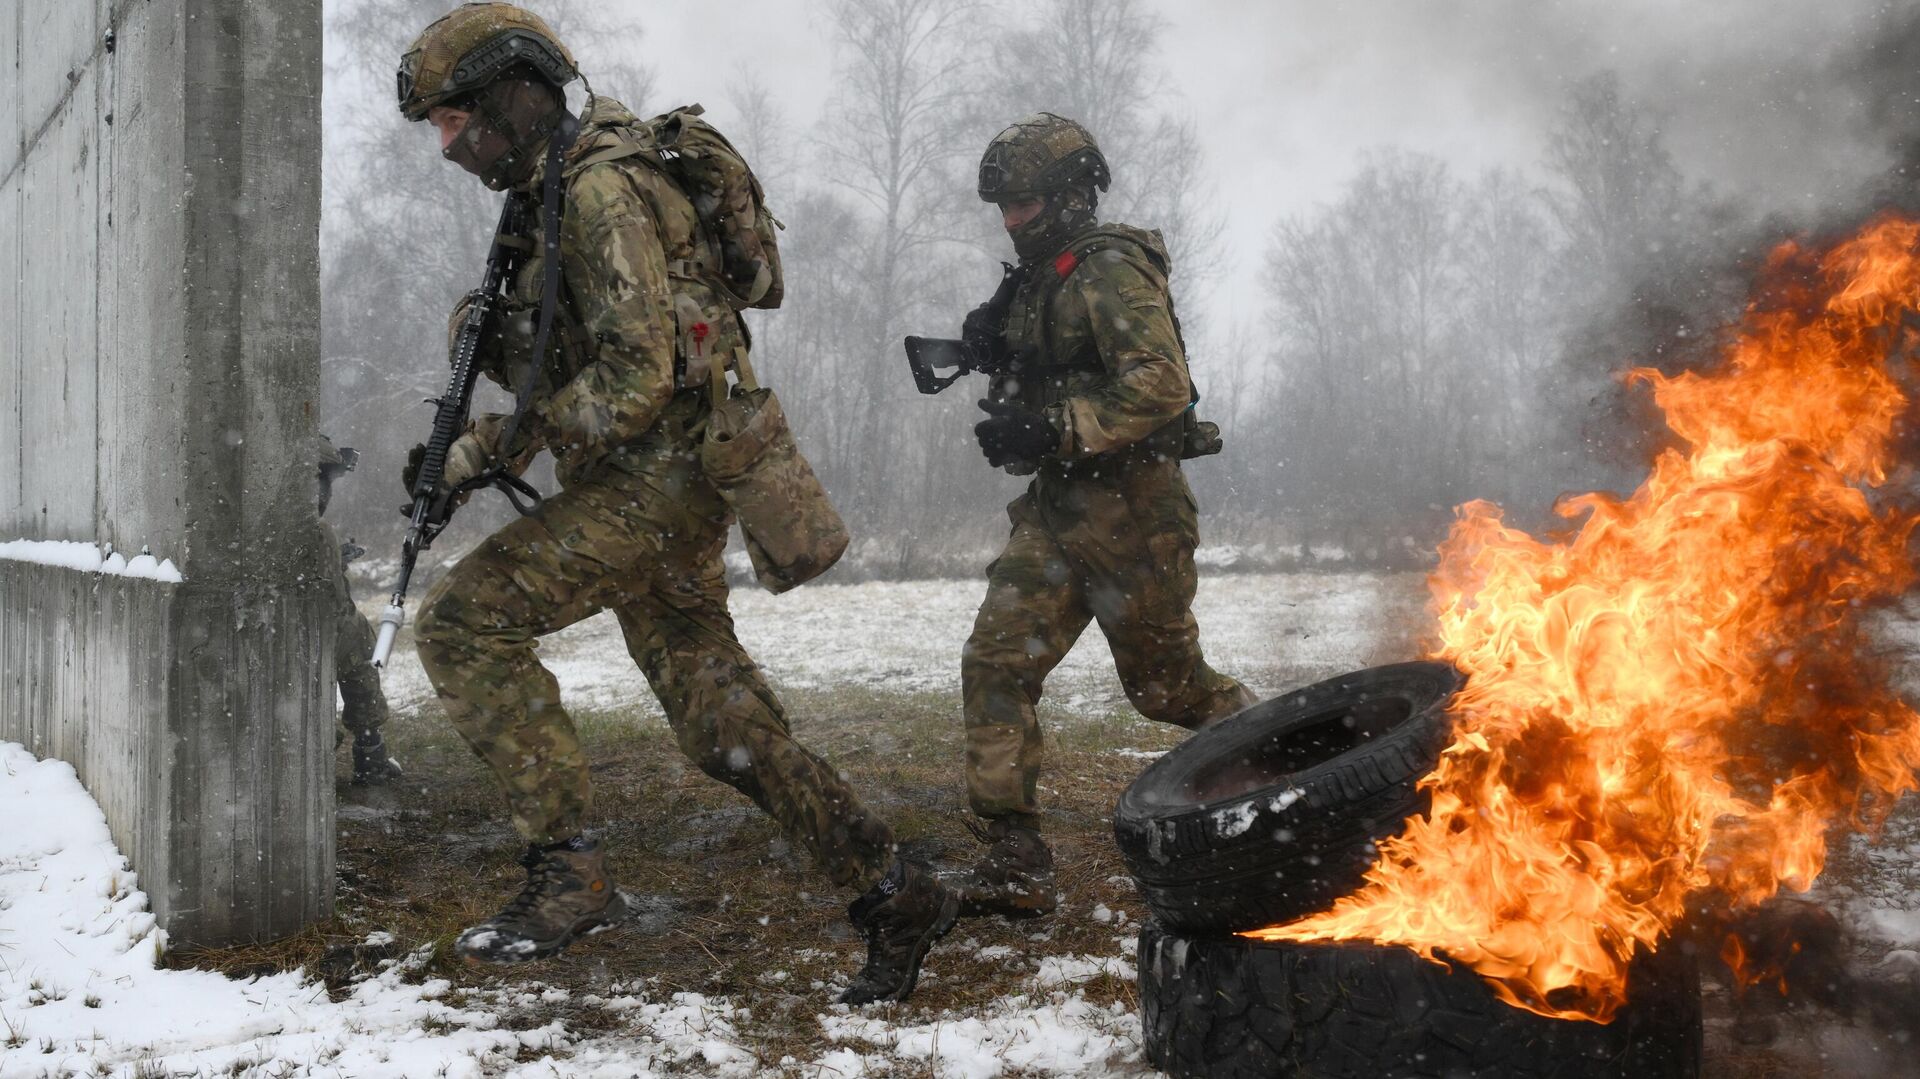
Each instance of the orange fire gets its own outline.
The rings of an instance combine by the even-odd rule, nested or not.
[[[1826,828],[1841,819],[1870,828],[1915,781],[1920,761],[1920,714],[1896,698],[1870,658],[1861,619],[1864,604],[1900,594],[1915,578],[1906,553],[1914,515],[1874,504],[1864,489],[1884,483],[1906,397],[1889,369],[1890,352],[1910,345],[1902,320],[1920,309],[1920,223],[1889,215],[1825,251],[1787,243],[1773,251],[1754,298],[1717,369],[1672,377],[1636,369],[1684,447],[1660,453],[1643,485],[1624,501],[1596,493],[1562,500],[1561,514],[1586,517],[1574,534],[1543,541],[1504,525],[1499,507],[1479,501],[1462,506],[1430,583],[1439,611],[1439,656],[1456,664],[1469,680],[1453,706],[1458,735],[1428,779],[1432,810],[1382,847],[1365,886],[1324,913],[1247,935],[1274,940],[1360,940],[1401,945],[1471,965],[1508,1002],[1546,1015],[1607,1021],[1625,998],[1627,963],[1707,901],[1736,911],[1786,889],[1806,890],[1824,866]]]

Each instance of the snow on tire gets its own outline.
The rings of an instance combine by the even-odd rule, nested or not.
[[[1120,797],[1114,820],[1115,840],[1148,905],[1165,926],[1184,932],[1238,932],[1288,922],[1323,909],[1358,886],[1374,858],[1376,841],[1400,831],[1408,817],[1425,811],[1428,797],[1416,787],[1451,739],[1445,708],[1463,680],[1449,664],[1422,661],[1377,667],[1333,678],[1250,707],[1192,736],[1146,769]]]
[[[1637,958],[1631,968],[1628,1001],[1609,1024],[1553,1019],[1506,1005],[1472,971],[1433,963],[1406,949],[1365,944],[1270,943],[1235,937],[1186,937],[1148,922],[1138,938],[1138,972],[1145,1052],[1150,1063],[1177,1079],[1249,1079],[1301,1075],[1319,1079],[1429,1077],[1452,1079],[1680,1079],[1700,1073],[1702,1035],[1698,975],[1694,959],[1679,945]]]

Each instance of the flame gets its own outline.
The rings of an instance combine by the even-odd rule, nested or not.
[[[1439,613],[1439,656],[1468,676],[1453,706],[1457,736],[1425,783],[1432,810],[1384,843],[1364,886],[1322,914],[1246,935],[1271,940],[1384,942],[1471,966],[1509,1003],[1550,1016],[1608,1021],[1625,999],[1627,965],[1638,949],[1652,949],[1702,901],[1745,909],[1784,888],[1804,891],[1821,871],[1831,822],[1871,828],[1915,781],[1920,761],[1920,714],[1896,698],[1871,659],[1860,620],[1864,604],[1900,594],[1915,578],[1905,551],[1914,516],[1874,505],[1864,489],[1885,482],[1896,421],[1908,403],[1886,362],[1920,300],[1920,222],[1887,215],[1825,251],[1786,242],[1772,252],[1755,295],[1715,370],[1669,377],[1641,368],[1627,377],[1649,387],[1682,447],[1663,451],[1629,499],[1590,494],[1562,500],[1560,514],[1585,518],[1574,533],[1542,541],[1505,525],[1499,508],[1481,500],[1461,506],[1430,583]]]

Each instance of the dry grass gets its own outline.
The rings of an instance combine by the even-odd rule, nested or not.
[[[820,1029],[814,1021],[865,954],[844,916],[849,895],[833,887],[755,806],[686,762],[665,725],[636,711],[576,715],[593,761],[598,828],[621,886],[640,899],[644,912],[633,925],[587,938],[553,961],[502,970],[475,969],[451,958],[446,948],[461,929],[491,914],[520,882],[519,847],[492,781],[439,716],[395,717],[388,740],[409,771],[401,786],[369,792],[346,788],[343,755],[336,915],[300,935],[268,945],[173,953],[168,963],[248,975],[305,966],[339,990],[383,960],[431,944],[436,953],[420,976],[450,978],[456,987],[548,986],[569,989],[572,999],[520,1011],[507,1021],[524,1030],[560,1017],[573,1031],[617,1030],[625,1019],[579,998],[644,981],[654,993],[685,991],[724,995],[751,1013],[740,1030],[765,1063],[817,1055]],[[965,921],[934,952],[913,1001],[897,1008],[902,1019],[976,1010],[1020,988],[1043,956],[1113,956],[1143,914],[1108,833],[1112,802],[1145,762],[1113,750],[1168,748],[1184,733],[1127,715],[1062,722],[1047,716],[1049,766],[1042,780],[1064,900],[1058,915],[1040,922]],[[893,694],[857,689],[783,692],[799,739],[846,771],[857,790],[892,822],[909,851],[952,867],[967,864],[981,848],[966,830],[958,694]],[[1133,1002],[1132,983],[1103,975],[1080,986],[1092,1002]],[[355,947],[374,930],[394,935],[392,947]],[[1101,923],[1091,914],[1101,904],[1125,916],[1125,923]],[[977,952],[999,944],[1014,956],[982,959]]]
[[[806,1061],[820,1052],[819,1014],[862,959],[863,949],[843,917],[848,895],[832,887],[750,802],[684,760],[665,724],[637,709],[576,715],[594,762],[597,819],[619,881],[644,907],[634,924],[581,941],[559,959],[520,968],[476,969],[452,959],[446,949],[460,929],[491,914],[518,887],[520,844],[506,823],[502,799],[477,761],[438,715],[395,717],[388,739],[409,770],[402,786],[370,792],[347,789],[342,754],[337,914],[297,936],[268,945],[170,954],[170,965],[208,967],[240,976],[304,967],[339,991],[386,960],[432,944],[434,956],[419,977],[447,977],[459,989],[563,988],[570,999],[521,1007],[503,1020],[525,1030],[561,1018],[573,1032],[621,1032],[630,1020],[582,998],[645,986],[652,997],[679,990],[726,997],[750,1016],[735,1021],[744,1040],[770,1069],[788,1055]],[[1145,762],[1114,750],[1169,748],[1184,732],[1124,715],[1070,718],[1043,710],[1049,756],[1042,782],[1064,899],[1058,915],[1040,922],[965,921],[935,950],[913,1001],[890,1008],[902,1023],[978,1013],[1027,985],[1038,962],[1048,956],[1114,956],[1143,913],[1108,833],[1112,802]],[[892,821],[911,852],[952,867],[970,862],[980,848],[966,830],[958,694],[914,694],[854,689],[783,691],[799,739],[846,771],[858,792]],[[1709,991],[1706,1079],[1768,1079],[1817,1073],[1840,1042],[1851,1074],[1877,1077],[1900,1048],[1885,1035],[1816,1015],[1787,1019],[1773,1044],[1742,1045],[1726,991]],[[1096,1004],[1136,1003],[1131,982],[1103,976],[1075,987]],[[1841,846],[1827,875],[1836,882],[1876,879],[1861,848]],[[1920,814],[1910,804],[1895,823],[1904,843],[1920,834]],[[358,946],[374,930],[394,935],[391,947]],[[896,1075],[930,1074],[923,1065],[896,1060]],[[1091,915],[1102,904],[1126,920],[1102,924]],[[981,958],[988,947],[1011,957]]]

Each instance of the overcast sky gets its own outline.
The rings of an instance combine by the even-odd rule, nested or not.
[[[1537,170],[1547,128],[1566,83],[1605,68],[1619,71],[1628,90],[1670,109],[1670,143],[1686,175],[1783,209],[1809,209],[1884,167],[1881,136],[1866,129],[1862,110],[1846,80],[1847,60],[1880,21],[1911,12],[1916,0],[1476,0],[1148,0],[1167,25],[1163,56],[1177,96],[1166,105],[1190,111],[1205,142],[1209,177],[1233,224],[1228,239],[1234,273],[1222,276],[1221,315],[1248,310],[1266,233],[1274,221],[1335,197],[1366,149],[1393,144],[1439,155],[1467,175],[1494,164]],[[607,0],[607,6],[645,29],[642,60],[658,73],[654,105],[702,101],[724,125],[734,74],[750,63],[798,124],[820,117],[831,87],[834,45],[818,0]]]
[[[1252,296],[1245,282],[1256,272],[1266,231],[1275,219],[1333,198],[1366,149],[1394,143],[1442,156],[1467,174],[1492,165],[1537,168],[1545,132],[1565,83],[1604,68],[1618,69],[1629,90],[1663,102],[1671,111],[1671,143],[1684,173],[1784,208],[1807,208],[1885,166],[1878,138],[1864,129],[1859,102],[1832,86],[1859,39],[1897,6],[1876,0],[1153,0],[1168,29],[1163,50],[1181,108],[1190,110],[1206,143],[1211,175],[1235,225],[1229,240],[1237,272],[1222,280],[1235,307]],[[646,60],[659,72],[659,101],[703,100],[723,116],[733,64],[713,60],[718,45],[758,59],[761,76],[797,118],[818,116],[831,80],[833,47],[818,0],[622,0],[647,30]]]

